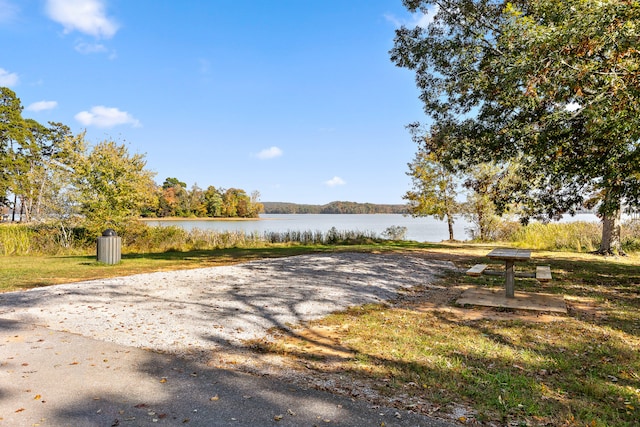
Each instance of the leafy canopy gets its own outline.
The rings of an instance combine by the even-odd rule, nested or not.
[[[409,10],[436,13],[428,28],[402,28],[398,30],[391,56],[396,65],[414,70],[426,112],[433,120],[427,149],[435,152],[449,167],[465,170],[476,164],[489,161],[517,164],[519,178],[503,196],[525,204],[528,213],[552,217],[582,204],[592,195],[599,201],[602,216],[616,215],[622,202],[637,206],[640,201],[640,78],[640,7],[637,1],[607,0],[597,1],[569,0],[496,1],[486,0],[404,0]]]

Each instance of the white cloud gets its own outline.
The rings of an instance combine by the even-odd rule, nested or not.
[[[128,113],[115,108],[100,106],[93,106],[90,111],[82,111],[74,116],[77,121],[86,126],[95,126],[105,128],[126,124],[130,124],[134,127],[139,127],[141,126],[140,122]]]
[[[0,68],[0,86],[3,86],[8,87],[13,86],[17,84],[19,79],[18,75],[15,73],[10,73],[4,69]]]
[[[270,159],[282,156],[283,155],[283,151],[279,148],[275,146],[266,149],[264,149],[257,154],[257,157],[261,159]]]
[[[434,17],[437,13],[439,9],[438,5],[433,7],[429,9],[427,13],[419,12],[411,14],[411,19],[404,19],[398,18],[392,14],[385,14],[384,16],[386,20],[392,23],[395,27],[399,27],[404,26],[410,28],[418,27],[425,28],[432,22]]]
[[[393,14],[387,14],[389,13],[383,15],[386,20],[394,25],[394,27],[401,27],[403,24],[403,22]]]
[[[343,179],[337,176],[335,176],[329,180],[324,182],[324,184],[330,187],[340,186],[341,185],[345,185],[346,183]]]
[[[46,5],[46,12],[51,19],[63,25],[65,33],[70,33],[76,31],[96,37],[110,38],[117,32],[118,26],[116,22],[105,14],[105,5],[103,0],[47,0]]]
[[[50,110],[56,108],[58,104],[56,101],[39,101],[34,103],[33,103],[26,107],[26,110],[31,111],[37,112],[46,110]]]
[[[84,54],[101,53],[109,51],[103,44],[97,43],[87,43],[82,41],[78,41],[73,48],[78,52]]]
[[[19,7],[6,0],[0,0],[0,23],[5,22],[10,22],[14,20],[17,16],[19,12]]]
[[[437,12],[438,8],[437,6],[432,10],[430,10],[428,14],[420,13],[412,15],[412,20],[411,22],[413,26],[417,26],[423,28],[427,28],[430,23],[433,22],[434,17]]]

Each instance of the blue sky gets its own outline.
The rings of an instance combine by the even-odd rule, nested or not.
[[[400,24],[416,25],[423,16],[409,14],[398,0],[0,0],[0,85],[14,89],[25,108],[23,115],[45,124],[51,120],[69,125],[75,133],[86,130],[88,141],[94,143],[108,138],[127,145],[131,153],[145,153],[148,169],[157,173],[155,182],[162,183],[166,177],[176,177],[189,186],[234,188],[261,192],[261,200],[321,204],[336,200],[379,203],[403,203],[402,196],[410,187],[406,164],[412,160],[416,148],[404,126],[413,121],[426,121],[411,71],[395,67],[389,59],[395,30]]]

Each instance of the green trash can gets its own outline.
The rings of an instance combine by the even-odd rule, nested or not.
[[[121,239],[113,229],[106,229],[97,240],[97,261],[106,264],[118,264],[121,260]]]

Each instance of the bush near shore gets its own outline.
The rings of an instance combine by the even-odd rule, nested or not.
[[[171,251],[209,250],[231,248],[254,248],[276,243],[281,244],[327,245],[344,244],[368,244],[391,239],[402,240],[396,229],[386,231],[380,236],[373,232],[330,229],[326,232],[289,230],[284,232],[247,233],[238,231],[193,230],[187,231],[177,226],[151,226],[134,221],[117,230],[123,241],[123,253],[156,253]],[[546,224],[534,223],[524,226],[516,222],[501,221],[491,233],[491,241],[538,250],[591,252],[599,247],[601,235],[601,224],[594,222],[553,223]],[[87,254],[95,252],[96,236],[92,236],[83,227],[67,228],[52,224],[1,224],[0,229],[0,255],[36,255]],[[624,223],[622,239],[623,249],[628,252],[640,252],[640,220]]]

